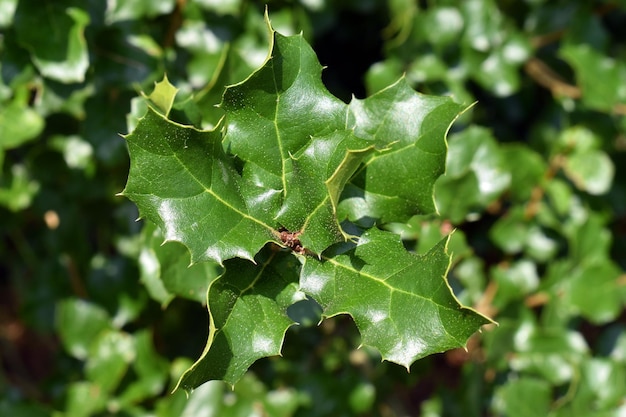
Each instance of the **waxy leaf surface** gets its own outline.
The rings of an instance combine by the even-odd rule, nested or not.
[[[298,289],[299,261],[287,252],[273,250],[269,247],[259,253],[256,259],[257,265],[241,259],[235,259],[225,262],[225,273],[209,286],[208,306],[211,318],[209,339],[202,357],[180,378],[179,387],[186,389],[191,389],[209,380],[219,379],[233,385],[257,359],[280,354],[285,332],[294,323],[286,314],[286,308],[305,297]]]
[[[446,145],[445,136],[451,124],[466,107],[456,103],[449,98],[422,95],[410,88],[405,79],[401,78],[398,82],[370,97],[363,100],[354,99],[350,104],[350,122],[357,136],[388,148],[371,156],[353,181],[345,189],[341,208],[347,217],[354,221],[364,218],[380,219],[383,223],[405,221],[415,214],[428,214],[436,212],[433,196],[434,183],[444,171],[446,155]]]
[[[275,215],[280,227],[301,232],[303,245],[320,254],[327,246],[342,240],[342,234],[335,213],[339,194],[372,143],[355,137],[347,126],[347,105],[328,92],[321,80],[321,67],[314,52],[301,35],[286,37],[273,32],[273,41],[269,58],[261,68],[241,83],[226,88],[221,108],[225,109],[227,130],[225,141],[229,151],[245,161],[244,174],[256,178],[264,177],[263,193],[257,195],[252,205],[262,208],[266,202],[270,207],[263,210],[272,211],[276,198],[280,196],[281,206]],[[261,196],[270,196],[267,200],[257,198]]]
[[[363,336],[363,343],[377,348],[385,359],[409,367],[414,361],[429,354],[463,346],[469,336],[490,320],[460,305],[445,280],[450,260],[443,241],[423,256],[407,252],[397,235],[375,229],[365,232],[357,239],[348,235],[339,225],[345,218],[402,221],[418,213],[434,213],[433,185],[444,169],[446,153],[445,135],[454,119],[465,108],[448,99],[418,95],[403,79],[372,97],[346,104],[331,95],[321,82],[321,64],[301,35],[286,37],[271,30],[270,55],[262,66],[242,82],[226,88],[221,105],[225,117],[210,132],[179,124],[167,119],[176,91],[165,78],[147,98],[159,109],[150,108],[126,138],[131,158],[130,177],[123,193],[137,204],[141,215],[162,228],[164,240],[181,242],[191,251],[191,263],[213,260],[224,267],[224,274],[209,284],[208,304],[211,320],[207,345],[200,359],[182,376],[178,386],[189,390],[209,380],[218,379],[234,384],[258,358],[279,354],[285,333],[294,322],[286,315],[287,308],[307,295],[319,303],[327,316],[351,314]],[[295,256],[267,242],[294,248],[300,255]]]
[[[342,245],[336,252],[326,253],[324,259],[307,258],[302,270],[300,282],[302,290],[316,300],[324,308],[323,315],[329,317],[346,313],[352,316],[363,338],[363,344],[374,347],[381,352],[383,359],[408,367],[416,360],[430,354],[464,346],[469,336],[490,321],[469,308],[462,307],[453,294],[445,278],[450,260],[445,248],[446,240],[442,241],[424,255],[417,255],[406,251],[397,235],[376,229],[372,229],[361,236],[357,246],[346,251],[346,245]]]
[[[151,109],[127,138],[131,161],[128,181],[123,194],[138,204],[140,214],[161,227],[166,241],[179,241],[189,248],[192,262],[207,261],[222,263],[224,259],[236,257],[251,259],[266,242],[272,240],[272,227],[267,223],[271,218],[262,219],[250,216],[240,190],[243,186],[243,180],[234,167],[232,159],[223,152],[220,133],[216,131],[200,131],[194,128],[178,125]]]

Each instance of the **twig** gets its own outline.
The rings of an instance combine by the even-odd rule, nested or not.
[[[548,89],[556,96],[565,96],[573,99],[577,99],[581,97],[581,90],[579,87],[566,83],[561,77],[542,61],[535,57],[531,57],[526,63],[524,67],[527,74],[540,85]]]

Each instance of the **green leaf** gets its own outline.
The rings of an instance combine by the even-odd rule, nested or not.
[[[271,222],[271,216],[267,215],[260,219],[249,215],[246,203],[240,191],[243,187],[243,180],[234,167],[233,160],[223,152],[220,131],[201,131],[194,128],[173,123],[155,111],[150,109],[131,134],[126,137],[131,158],[131,164],[127,185],[122,193],[138,205],[141,215],[161,227],[166,241],[179,241],[190,249],[192,263],[210,260],[221,264],[225,258],[239,257],[251,260],[264,244],[273,239]]]
[[[449,218],[454,222],[459,222],[478,208],[484,208],[494,201],[509,186],[511,179],[508,163],[491,133],[485,128],[474,126],[450,137],[446,168],[446,174],[439,179],[436,186],[435,195],[438,207],[442,216]]]
[[[545,380],[534,378],[525,377],[523,378],[511,380],[501,387],[496,394],[496,407],[499,412],[510,417],[528,417],[545,416],[549,414],[551,402],[552,394],[550,385]]]
[[[626,91],[622,88],[615,88],[621,85],[622,81],[626,76],[626,67],[621,61],[617,61],[602,54],[586,44],[567,45],[560,49],[560,53],[565,60],[571,64],[575,71],[578,83],[582,91],[582,99],[590,108],[602,111],[612,111],[616,105],[626,103]]]
[[[175,97],[178,91],[178,89],[171,84],[166,76],[164,76],[163,80],[159,82],[155,83],[155,87],[152,93],[146,97],[166,116],[168,116],[171,109],[173,105]]]
[[[240,11],[241,7],[242,0],[198,0],[197,3],[202,7],[208,10],[216,12],[222,14],[236,14]]]
[[[262,67],[242,82],[226,89],[221,106],[227,113],[225,143],[230,152],[245,161],[244,174],[254,179],[264,178],[263,188],[282,195],[282,204],[274,216],[281,226],[291,231],[300,231],[302,244],[318,254],[330,245],[344,239],[335,214],[337,201],[344,184],[348,180],[371,145],[349,134],[346,124],[346,105],[328,92],[321,82],[321,67],[314,52],[301,35],[286,37],[272,31],[271,56]],[[262,207],[266,212],[272,209],[264,207],[255,195],[253,205]]]
[[[509,265],[499,265],[492,270],[493,278],[494,282],[498,284],[498,290],[493,303],[496,308],[503,309],[509,302],[522,299],[536,289],[539,283],[539,278],[535,263],[525,259],[523,259]]]
[[[178,387],[188,390],[196,387],[209,380],[219,379],[233,385],[238,381],[252,363],[260,358],[280,354],[285,332],[294,323],[286,314],[286,308],[304,297],[297,287],[299,264],[296,258],[288,252],[276,251],[274,246],[269,246],[255,258],[256,265],[241,259],[235,259],[224,262],[225,273],[210,285],[208,299],[208,307],[211,321],[208,341],[203,355],[180,379]]]
[[[109,330],[102,332],[92,343],[85,369],[86,375],[89,380],[97,384],[99,390],[106,393],[110,393],[117,387],[129,366],[136,356],[135,348],[132,336],[122,332]]]
[[[56,314],[56,326],[66,351],[78,359],[86,359],[90,350],[90,346],[100,333],[108,329],[112,328],[110,317],[105,310],[98,306],[78,299],[68,299],[58,303]]]
[[[11,171],[10,184],[5,188],[0,187],[0,204],[15,212],[22,210],[29,206],[40,188],[40,184],[33,180],[29,176],[29,172],[26,167],[20,164],[16,164],[11,167]],[[0,163],[2,160],[2,156],[0,152]]]
[[[446,97],[425,96],[416,92],[408,86],[406,79],[402,78],[391,86],[364,100],[353,99],[350,105],[350,117],[356,135],[388,148],[370,157],[344,193],[341,207],[348,218],[355,221],[362,217],[379,219],[384,223],[395,221],[406,221],[415,214],[430,214],[436,211],[433,196],[434,183],[443,172],[446,155],[445,136],[451,124],[465,108]]]
[[[10,26],[13,20],[15,11],[16,10],[18,1],[16,0],[0,0],[0,28],[6,28]]]
[[[109,25],[115,22],[127,20],[135,20],[145,16],[148,17],[154,17],[159,15],[171,13],[174,8],[175,2],[174,0],[168,0],[155,2],[148,0],[115,0],[107,2],[106,15],[106,20]]]
[[[582,316],[594,323],[603,324],[614,320],[620,313],[626,300],[626,291],[619,279],[622,273],[621,269],[611,261],[607,260],[595,260],[581,265],[572,271],[563,295],[565,304],[570,306],[573,310],[578,310]]]
[[[302,290],[315,299],[324,308],[323,315],[328,318],[342,313],[352,316],[363,338],[362,344],[374,347],[380,351],[384,360],[394,362],[409,368],[414,361],[428,355],[465,345],[467,339],[483,325],[490,321],[474,311],[459,304],[445,278],[450,261],[446,251],[446,239],[421,256],[406,252],[397,235],[372,228],[361,236],[356,247],[348,248],[343,245],[328,251],[321,261],[311,257],[305,259],[300,281]]]
[[[188,250],[183,246],[173,241],[163,245],[163,235],[160,229],[150,222],[146,222],[142,231],[143,246],[139,258],[139,263],[141,274],[141,279],[151,296],[165,307],[176,296],[193,300],[202,304],[206,304],[206,296],[209,284],[221,274],[221,268],[214,262],[204,262],[190,265],[190,256]]]
[[[68,388],[65,410],[66,414],[77,417],[87,417],[92,416],[103,410],[108,399],[107,393],[99,388],[97,384],[86,381],[81,381],[71,384]]]
[[[362,262],[370,264],[372,271],[362,275],[358,269],[347,280],[351,282],[362,281],[363,289],[353,285],[342,299],[328,300],[328,294],[315,292],[311,270],[300,276],[301,287],[326,308],[326,315],[339,314],[343,304],[348,304],[366,343],[377,347],[385,358],[409,367],[412,362],[425,355],[464,345],[469,336],[489,320],[459,304],[444,278],[450,261],[442,241],[424,256],[407,253],[396,235],[375,231],[364,233],[357,248],[326,251],[334,243],[344,244],[350,238],[339,226],[338,206],[345,185],[365,161],[354,183],[376,200],[367,213],[391,219],[407,219],[416,213],[434,213],[433,185],[443,170],[446,154],[445,134],[463,107],[446,98],[426,97],[409,88],[404,78],[367,100],[354,100],[349,106],[332,96],[321,83],[321,65],[301,35],[286,37],[271,30],[271,55],[260,68],[240,83],[227,87],[221,105],[226,117],[214,130],[202,130],[178,124],[152,108],[140,119],[132,133],[126,137],[131,158],[129,177],[123,194],[138,204],[140,215],[161,227],[165,241],[179,241],[189,248],[192,263],[209,260],[224,265],[225,273],[209,285],[208,303],[211,321],[208,343],[201,358],[182,376],[178,386],[188,390],[214,378],[234,384],[254,361],[262,357],[279,354],[285,332],[294,322],[286,316],[286,309],[305,295],[297,287],[301,264],[288,252],[276,252],[270,242],[291,247],[300,253],[324,255],[322,262],[313,256],[304,256],[305,269],[314,265],[330,269],[328,279],[334,279],[334,268],[343,271],[343,265]],[[167,114],[176,92],[165,79],[155,90],[157,105]],[[151,291],[166,302],[168,290],[156,284]],[[373,317],[363,316],[362,310],[373,301],[378,305]],[[402,265],[389,264],[387,255]],[[387,270],[395,271],[392,276],[384,275]],[[393,323],[391,330],[382,321]]]
[[[36,138],[42,131],[45,125],[44,120],[36,111],[28,107],[27,104],[17,98],[27,91],[18,93],[18,96],[12,102],[5,106],[0,114],[0,150],[14,148],[25,142]]]
[[[613,163],[606,153],[598,150],[592,150],[585,153],[577,153],[568,157],[565,162],[564,169],[566,174],[572,181],[578,189],[585,191],[593,195],[599,195],[604,194],[610,189],[612,182],[615,170]]]
[[[289,417],[294,415],[302,399],[302,395],[293,388],[282,386],[276,389],[270,389],[266,386],[252,373],[247,373],[230,391],[222,382],[212,381],[207,383],[188,393],[187,399],[182,392],[174,393],[174,397],[182,395],[183,400],[178,403],[177,409],[172,409],[166,414],[158,414],[162,417],[197,417],[200,409],[202,416],[211,417],[234,417],[260,415],[265,415],[275,417]]]
[[[511,183],[508,191],[512,194],[515,199],[519,201],[527,201],[531,196],[533,189],[540,185],[545,173],[547,167],[541,156],[530,148],[521,144],[505,144],[501,149],[503,160],[506,161],[511,175]]]
[[[143,330],[136,333],[133,338],[136,357],[131,365],[138,378],[130,384],[124,391],[120,399],[123,404],[135,403],[146,398],[159,395],[163,390],[168,375],[169,365],[168,361],[158,355],[153,344],[152,335],[148,330]]]
[[[516,333],[504,335],[508,340],[513,342],[515,353],[508,361],[508,365],[513,371],[530,373],[539,375],[554,385],[561,385],[576,377],[577,369],[589,350],[584,338],[580,333],[560,327],[553,327],[543,328],[539,327],[531,320],[525,319],[519,323]],[[508,341],[500,340],[500,344]]]
[[[73,6],[75,2],[68,0],[41,3],[33,2],[19,2],[15,15],[15,27],[19,41],[30,51],[34,63],[44,76],[63,83],[69,83],[82,82],[89,65],[89,60],[86,41],[84,37],[84,31],[89,22],[89,15],[86,11]]]

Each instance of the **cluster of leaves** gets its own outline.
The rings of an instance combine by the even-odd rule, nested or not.
[[[497,2],[493,0],[418,2],[406,0],[268,2],[273,27],[290,37],[276,34],[270,60],[263,4],[246,0],[101,2],[0,0],[0,229],[0,415],[22,416],[155,415],[299,415],[558,416],[581,415],[610,416],[624,414],[626,356],[624,220],[626,185],[621,179],[624,150],[626,6],[618,0]],[[380,281],[364,279],[408,268],[429,268],[423,284],[442,284],[449,260],[442,247],[454,228],[446,246],[453,257],[447,278],[460,302],[496,319],[499,324],[471,337],[467,349],[421,358],[407,370],[380,360],[382,354],[407,366],[414,358],[392,358],[397,335],[385,336],[367,324],[382,318]],[[291,125],[298,140],[276,154],[249,143],[281,143]],[[432,321],[411,320],[413,313],[402,310],[391,315],[409,333]],[[187,398],[182,389],[170,394],[187,368],[181,385],[192,388],[208,378],[239,379],[232,389],[217,380],[200,385]],[[114,195],[124,188],[129,170],[127,146],[133,156],[125,194],[139,202],[145,222],[134,222],[139,215],[132,201]],[[236,245],[206,246],[219,235],[198,237],[196,231],[222,233]],[[227,344],[232,326],[241,348],[254,351],[232,352]],[[324,278],[343,291],[330,294],[315,286]],[[416,137],[420,138],[409,153],[398,140]],[[243,355],[244,362],[210,356],[223,353]],[[283,357],[258,360],[241,376],[252,360],[281,351]],[[312,44],[326,70],[321,69],[303,37]],[[208,329],[216,329],[200,361]],[[446,155],[443,137],[454,118]],[[318,202],[317,218],[303,201]],[[236,191],[219,182],[227,179],[241,186]],[[350,288],[358,279],[373,288]],[[458,304],[443,284],[444,298]],[[413,90],[453,99],[420,96]],[[391,254],[380,264],[380,248]],[[226,203],[211,214],[216,199]],[[472,332],[466,327],[456,345]],[[385,117],[404,117],[386,125]],[[280,68],[284,78],[270,77]],[[345,243],[345,235],[362,237]]]
[[[363,336],[363,344],[377,348],[384,358],[409,368],[414,361],[427,355],[461,346],[487,319],[458,304],[444,278],[449,265],[444,240],[422,256],[407,252],[397,235],[374,228],[358,230],[351,224],[339,225],[343,218],[383,223],[407,221],[414,214],[434,213],[433,188],[445,165],[445,133],[462,107],[449,99],[423,96],[408,88],[403,79],[365,100],[353,99],[349,106],[332,96],[321,83],[321,65],[302,35],[286,37],[269,28],[272,41],[268,60],[245,81],[226,88],[220,107],[227,114],[214,130],[201,130],[166,119],[175,100],[176,89],[164,79],[148,98],[162,113],[151,107],[127,139],[132,164],[124,194],[138,205],[141,215],[159,226],[166,240],[180,242],[189,250],[192,263],[211,262],[224,269],[208,288],[208,305],[211,317],[209,340],[201,359],[180,379],[183,388],[194,388],[207,380],[218,379],[234,384],[257,358],[280,353],[285,332],[293,324],[286,309],[309,297],[322,306],[325,317],[346,313],[353,317]],[[276,245],[286,247],[287,253],[278,252]],[[345,230],[354,230],[359,236],[352,236]],[[350,191],[341,194],[349,181]],[[299,263],[289,253],[299,254]],[[184,281],[187,271],[178,271]],[[170,268],[166,258],[161,264]]]

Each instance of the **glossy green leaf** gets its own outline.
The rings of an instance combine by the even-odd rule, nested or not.
[[[509,359],[509,367],[516,372],[525,372],[538,375],[555,385],[564,384],[575,378],[579,367],[589,349],[582,335],[578,332],[569,330],[559,327],[542,328],[528,319],[520,322],[512,338],[515,355]]]
[[[554,417],[562,417],[574,415],[605,416],[616,416],[624,411],[623,400],[626,389],[624,382],[626,375],[623,365],[602,358],[590,358],[581,365],[580,380],[573,388],[572,395],[556,413]]]
[[[0,0],[0,28],[4,28],[8,27],[11,23],[13,19],[15,11],[17,7],[18,0]]]
[[[560,249],[560,241],[556,238],[552,229],[562,230],[563,226],[562,221],[553,211],[552,207],[539,201],[534,207],[525,201],[526,205],[517,205],[513,207],[506,213],[498,218],[489,231],[489,238],[502,250],[508,254],[524,253],[533,260],[541,262],[546,262],[552,259]],[[527,189],[532,190],[536,193],[541,191],[540,185]],[[567,201],[557,203],[563,205]],[[533,210],[529,210],[532,206]]]
[[[444,47],[458,42],[464,27],[464,19],[459,9],[454,7],[443,7],[436,7],[426,11],[423,16],[424,20],[422,28],[424,35],[428,38],[429,42],[438,47]]]
[[[171,409],[166,413],[159,414],[160,417],[195,417],[199,415],[210,417],[235,417],[259,414],[280,417],[288,417],[293,416],[301,401],[300,395],[293,388],[285,387],[280,387],[276,389],[271,389],[263,384],[254,374],[248,373],[230,389],[220,382],[216,381],[209,382],[188,393],[176,392],[173,396],[181,396],[183,401],[179,401],[178,407]],[[184,398],[186,393],[189,398]]]
[[[346,130],[346,105],[328,92],[321,82],[321,67],[314,52],[301,35],[288,37],[273,32],[271,56],[262,67],[241,83],[226,88],[221,106],[227,113],[225,142],[229,151],[245,161],[244,173],[258,182],[263,178],[261,193],[250,195],[251,204],[267,212],[274,210],[272,206],[266,208],[266,202],[273,203],[278,194],[282,195],[279,210],[273,214],[280,226],[292,231],[300,231],[302,244],[318,254],[332,243],[344,240],[335,215],[337,201],[344,184],[351,176],[370,144],[351,135]]]
[[[500,309],[504,308],[510,301],[522,299],[536,289],[539,283],[539,278],[535,263],[528,260],[521,260],[510,265],[499,265],[492,270],[493,280],[499,286],[494,301],[494,306]]]
[[[519,201],[526,201],[530,198],[535,187],[541,186],[542,180],[545,174],[547,167],[541,155],[530,148],[520,144],[506,144],[501,147],[502,157],[506,162],[511,175],[511,183],[508,191]]]
[[[79,417],[88,417],[98,413],[104,409],[107,399],[107,393],[99,389],[100,388],[96,384],[86,381],[82,381],[71,384],[68,388],[67,398],[65,406],[65,410],[68,415]]]
[[[604,261],[609,258],[610,250],[612,242],[612,237],[609,229],[605,226],[605,222],[599,214],[595,213],[591,213],[585,217],[578,219],[567,231],[571,254],[571,258],[579,262],[589,262]]]
[[[256,265],[245,260],[235,259],[226,262],[224,275],[212,283],[209,289],[208,304],[211,319],[208,342],[203,355],[181,378],[178,387],[188,390],[192,389],[209,380],[218,379],[223,380],[234,386],[253,362],[262,357],[279,355],[286,330],[295,323],[286,315],[286,308],[304,297],[297,286],[299,263],[289,252],[275,251],[276,247],[268,247],[255,258]]]
[[[166,76],[159,83],[155,83],[155,87],[151,94],[147,96],[151,103],[166,116],[168,116],[173,105],[175,97],[178,91],[178,89],[172,85],[169,81]]]
[[[179,241],[189,248],[192,262],[211,261],[222,263],[224,259],[235,257],[252,259],[261,247],[273,238],[270,215],[260,219],[251,216],[248,212],[245,200],[240,191],[243,187],[243,180],[235,168],[232,158],[226,155],[222,149],[221,136],[218,131],[203,131],[173,123],[151,109],[127,138],[131,161],[131,165],[127,185],[122,193],[138,205],[141,215],[161,227],[166,241]]]
[[[339,222],[346,216],[406,221],[415,213],[434,213],[433,185],[443,170],[446,153],[445,136],[452,122],[464,108],[448,98],[427,97],[413,91],[403,79],[368,99],[352,101],[348,106],[330,94],[321,82],[321,64],[301,35],[285,37],[270,29],[272,39],[270,55],[259,69],[240,83],[227,87],[220,106],[226,116],[214,130],[201,130],[173,122],[166,117],[177,91],[164,79],[148,98],[161,110],[149,109],[126,138],[131,158],[129,177],[123,193],[138,205],[141,216],[161,227],[165,241],[180,241],[191,251],[191,262],[212,261],[224,265],[224,274],[209,285],[208,306],[211,319],[208,342],[202,357],[180,378],[180,388],[191,389],[209,380],[220,379],[233,385],[256,359],[279,354],[286,329],[294,323],[286,314],[286,309],[304,296],[297,286],[325,307],[325,315],[352,314],[366,343],[378,347],[384,358],[408,367],[420,357],[464,345],[468,337],[489,320],[458,303],[445,279],[450,261],[442,241],[422,257],[406,251],[395,234],[374,231],[365,232],[354,250],[326,251],[334,243],[353,246]],[[360,269],[349,270],[343,280],[360,283],[335,300],[311,285],[319,281],[308,268],[329,268],[327,280],[334,279],[333,274],[356,262]],[[165,279],[150,281],[151,294],[166,303],[170,296]],[[347,183],[352,183],[361,202],[349,202],[343,212],[339,205]],[[270,242],[294,248],[304,259],[279,250]],[[144,256],[143,269],[157,271],[153,256]],[[360,261],[371,265],[372,272],[362,273]],[[373,317],[362,312],[374,303]],[[301,259],[305,261],[305,272],[299,277]],[[400,265],[390,264],[387,255],[400,261]],[[357,215],[349,216],[350,207],[358,207]],[[261,310],[265,317],[259,322],[257,315]],[[192,285],[191,280],[181,283],[182,287]],[[369,208],[361,211],[364,199]],[[156,253],[153,242],[149,250]]]
[[[450,260],[445,250],[446,240],[442,241],[425,255],[417,255],[406,252],[397,235],[372,229],[363,234],[355,248],[338,247],[327,253],[321,261],[313,258],[306,258],[300,281],[302,290],[315,299],[323,308],[323,315],[328,318],[342,313],[352,316],[362,336],[362,344],[374,347],[381,352],[383,359],[400,364],[409,368],[414,361],[427,355],[466,345],[467,338],[490,320],[470,309],[462,307],[455,298],[445,278]],[[384,252],[385,258],[379,258]]]
[[[65,0],[46,3],[44,8],[41,4],[34,2],[19,2],[15,15],[15,26],[19,40],[30,52],[34,63],[44,76],[63,83],[69,83],[82,82],[89,65],[89,59],[86,41],[84,37],[85,27],[89,24],[90,18],[85,10],[75,7],[73,1]]]
[[[120,402],[124,404],[132,404],[157,395],[163,391],[167,379],[170,364],[156,352],[152,335],[148,330],[142,330],[133,335],[135,357],[131,364],[131,368],[137,374],[137,379],[131,383],[124,389],[123,393],[120,397]]]
[[[350,105],[350,117],[353,121],[356,135],[374,143],[380,143],[388,149],[371,156],[344,193],[343,209],[352,221],[363,217],[378,219],[384,223],[395,221],[406,221],[415,214],[428,214],[436,212],[433,196],[434,182],[442,175],[446,156],[445,136],[451,124],[465,108],[448,98],[421,95],[409,87],[407,81],[403,78],[391,86],[364,100],[353,99]]]
[[[365,77],[365,83],[367,87],[367,90],[371,95],[393,84],[403,76],[403,68],[402,63],[397,60],[388,59],[384,61],[373,64],[368,70]]]
[[[241,6],[242,0],[198,0],[197,3],[207,10],[215,11],[219,13],[225,14],[229,13],[234,14],[240,10]]]
[[[618,406],[623,405],[623,398],[626,393],[626,369],[623,365],[607,359],[599,357],[591,359],[585,363],[583,370],[583,380],[587,386],[595,395],[593,406],[606,410],[613,410]]]

